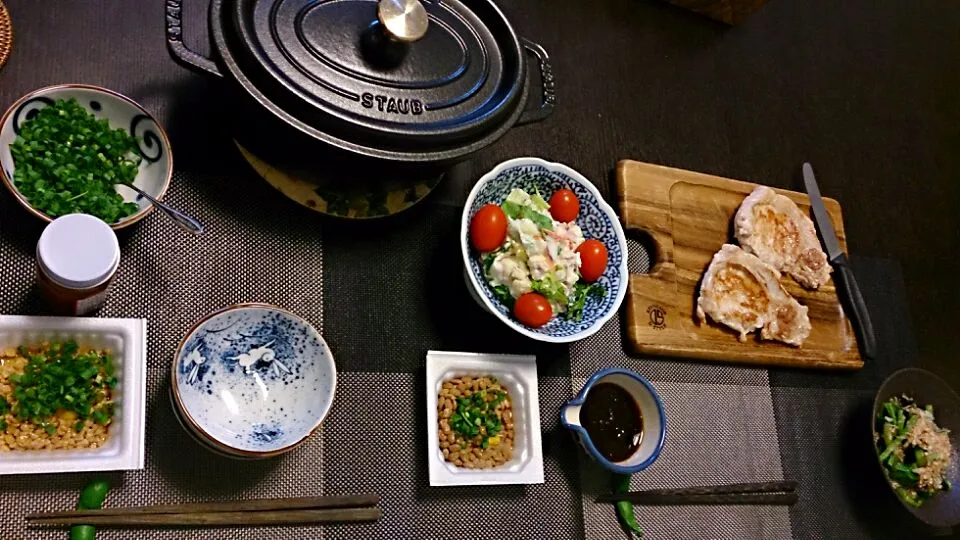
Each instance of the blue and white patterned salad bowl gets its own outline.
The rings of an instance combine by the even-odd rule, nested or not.
[[[137,151],[142,159],[133,184],[158,200],[162,200],[171,182],[173,171],[173,160],[170,142],[163,128],[142,106],[122,94],[100,87],[81,84],[64,84],[37,89],[23,96],[11,105],[0,120],[0,179],[14,197],[28,212],[45,221],[52,221],[51,217],[33,207],[17,188],[14,179],[16,165],[9,147],[17,138],[23,124],[34,117],[39,110],[60,100],[74,100],[96,118],[107,120],[111,128],[124,130],[137,139]],[[126,186],[116,186],[117,190],[125,201],[137,203],[137,212],[109,225],[116,230],[132,225],[145,217],[152,211],[154,206],[150,201]]]
[[[316,329],[300,317],[277,307],[261,304],[239,304],[212,314],[200,323],[185,337],[177,351],[172,368],[172,399],[179,420],[198,441],[213,451],[233,457],[248,458],[271,457],[289,451],[307,439],[321,424],[332,406],[336,385],[336,372],[334,360],[328,346]]]
[[[514,330],[536,340],[558,343],[573,342],[594,334],[616,313],[625,297],[628,279],[626,238],[616,213],[603,199],[596,187],[578,172],[562,164],[548,162],[538,158],[525,157],[504,161],[481,178],[471,192],[465,205],[461,224],[460,241],[467,282],[471,293],[485,308]],[[573,191],[579,200],[580,211],[575,223],[581,228],[586,239],[596,239],[603,242],[608,251],[608,264],[606,270],[597,282],[607,291],[605,297],[588,299],[581,321],[570,321],[557,316],[540,328],[527,327],[516,320],[508,307],[496,298],[484,275],[479,253],[470,245],[469,230],[471,218],[485,204],[501,204],[515,187],[529,192],[538,191],[546,198],[563,187]]]

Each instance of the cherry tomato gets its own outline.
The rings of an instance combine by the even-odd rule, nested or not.
[[[594,239],[590,239],[584,241],[577,249],[581,259],[581,275],[584,280],[588,282],[593,282],[600,278],[605,271],[608,261],[608,253],[607,249],[603,243]]]
[[[487,204],[479,209],[473,217],[470,226],[470,236],[473,247],[482,252],[487,252],[495,250],[504,242],[507,232],[507,220],[503,210],[496,204]]]
[[[574,192],[565,188],[557,191],[552,195],[549,201],[551,216],[556,220],[563,223],[574,221],[578,215],[580,207],[579,202]]]
[[[521,295],[515,302],[513,311],[517,319],[523,324],[530,327],[537,328],[542,326],[548,322],[552,317],[552,309],[548,301],[545,297],[537,293],[532,292]]]

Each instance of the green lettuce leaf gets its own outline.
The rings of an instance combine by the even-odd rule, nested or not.
[[[551,217],[543,212],[549,209],[549,205],[538,195],[531,197],[521,190],[514,190],[501,205],[504,212],[510,219],[529,219],[537,225],[541,230],[553,230],[553,222]]]
[[[547,275],[541,280],[533,280],[531,286],[534,292],[540,293],[550,301],[561,306],[567,306],[569,299],[561,282],[552,273]]]
[[[581,321],[584,309],[588,300],[592,298],[600,299],[606,296],[606,290],[599,284],[590,284],[579,282],[575,284],[574,289],[567,311],[562,315],[565,319],[573,321]]]
[[[492,289],[496,298],[510,309],[512,310],[515,300],[511,294],[509,288],[505,285],[498,285]]]

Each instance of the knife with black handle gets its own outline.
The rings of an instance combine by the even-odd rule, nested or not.
[[[836,272],[835,279],[839,286],[838,291],[842,291],[852,311],[854,325],[860,344],[860,351],[863,358],[874,359],[876,355],[876,339],[870,316],[847,257],[841,249],[827,211],[824,205],[814,174],[812,167],[809,163],[804,163],[802,168],[805,185],[817,226],[821,234],[828,257]]]

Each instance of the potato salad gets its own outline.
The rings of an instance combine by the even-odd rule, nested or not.
[[[605,296],[606,292],[599,284],[593,284],[605,270],[607,255],[605,245],[595,240],[586,240],[581,229],[574,221],[579,210],[579,203],[570,190],[559,190],[548,203],[539,193],[530,194],[520,189],[514,189],[500,206],[488,205],[478,210],[471,223],[471,235],[474,246],[478,249],[485,277],[498,299],[511,307],[519,321],[531,327],[543,326],[556,314],[572,320],[580,320],[588,298]],[[569,219],[563,221],[557,219],[558,215]]]

